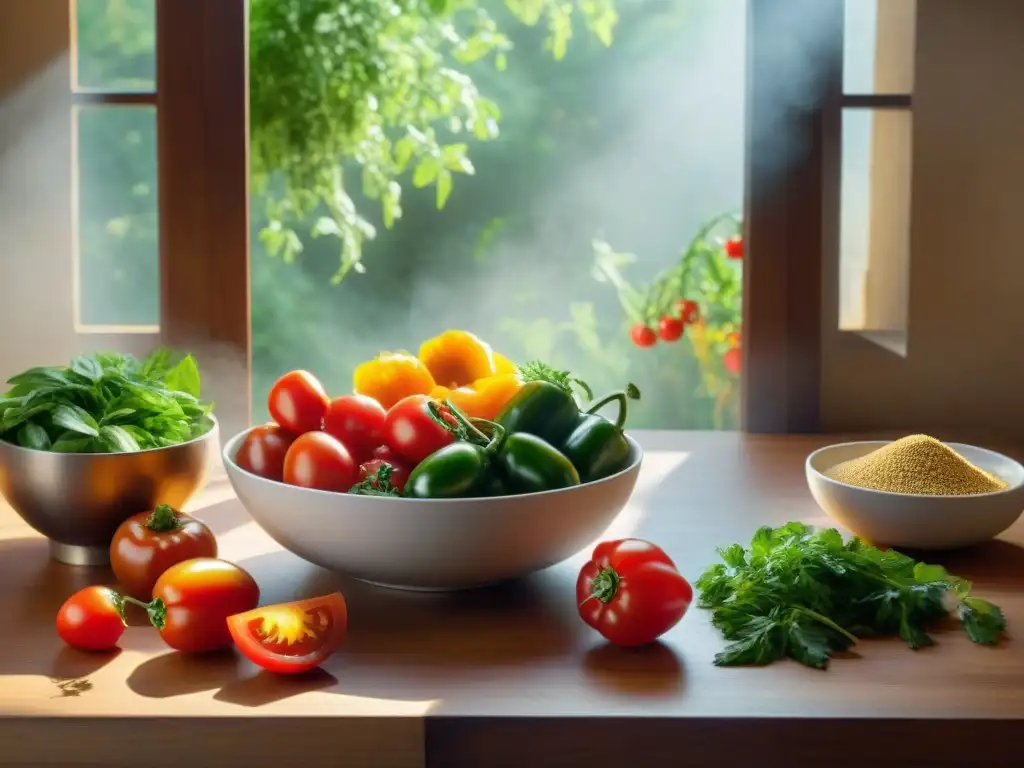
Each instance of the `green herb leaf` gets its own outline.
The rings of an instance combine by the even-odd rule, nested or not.
[[[52,417],[54,424],[70,431],[94,437],[99,435],[99,427],[95,419],[84,409],[76,405],[60,404],[53,410]]]
[[[1000,608],[981,598],[965,597],[957,608],[957,614],[969,638],[976,643],[994,646],[1006,628],[1007,622]]]
[[[27,422],[23,424],[18,433],[18,442],[20,446],[27,448],[38,450],[48,450],[51,446],[51,442],[49,436],[44,428],[32,422]]]
[[[573,376],[569,371],[559,370],[548,364],[541,361],[534,360],[521,365],[518,370],[520,377],[524,382],[537,381],[545,381],[559,387],[569,394],[574,395],[574,387],[580,389],[588,400],[593,400],[593,391],[587,383]]]
[[[103,366],[94,358],[82,356],[73,359],[70,368],[76,373],[92,382],[98,381],[103,375]]]
[[[200,398],[200,377],[198,367],[192,355],[186,355],[178,364],[168,371],[164,377],[164,384],[169,389],[186,393],[195,398]]]
[[[112,452],[134,452],[140,450],[140,446],[130,433],[123,428],[118,426],[107,425],[100,428],[99,435],[100,441]]]

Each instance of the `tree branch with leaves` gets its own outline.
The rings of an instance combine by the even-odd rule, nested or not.
[[[292,262],[304,248],[297,229],[320,211],[308,234],[338,238],[340,265],[332,280],[338,283],[352,271],[361,272],[364,244],[376,236],[376,228],[354,200],[355,189],[379,205],[382,223],[390,229],[401,216],[403,185],[409,181],[417,188],[434,187],[437,209],[446,207],[456,176],[474,174],[469,142],[496,139],[502,115],[499,105],[479,92],[472,78],[462,68],[488,58],[499,71],[505,69],[513,46],[489,10],[476,0],[252,0],[250,26],[251,71],[250,102],[252,177],[254,191],[265,197],[267,222],[260,236],[269,253]],[[521,24],[547,26],[546,46],[557,60],[565,56],[577,16],[607,46],[618,19],[613,0],[504,0],[504,6]]]

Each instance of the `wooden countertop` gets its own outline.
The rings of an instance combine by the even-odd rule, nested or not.
[[[390,591],[337,577],[282,550],[249,519],[220,472],[189,509],[210,524],[220,538],[222,555],[249,570],[261,585],[265,604],[342,589],[349,603],[351,630],[344,646],[319,672],[302,679],[273,678],[232,655],[191,659],[168,650],[150,627],[129,626],[119,654],[94,656],[63,647],[52,626],[56,610],[66,597],[85,583],[113,583],[110,571],[63,566],[48,559],[47,544],[5,506],[0,506],[0,614],[8,620],[0,662],[0,757],[2,765],[53,764],[256,766],[325,759],[350,767],[606,765],[648,766],[863,765],[866,744],[875,765],[1019,765],[1024,699],[1024,646],[1012,638],[994,650],[971,645],[960,632],[937,633],[938,646],[914,653],[897,641],[865,641],[823,673],[787,661],[764,668],[718,669],[711,661],[724,642],[696,607],[657,646],[631,650],[610,648],[576,617],[572,585],[585,552],[522,583],[472,592],[438,595]],[[647,453],[635,496],[605,537],[637,536],[662,544],[692,581],[715,558],[715,546],[748,541],[756,526],[798,519],[817,525],[829,524],[806,491],[802,463],[809,450],[836,440],[819,437],[754,437],[727,433],[651,432],[637,434]],[[978,593],[1003,606],[1012,631],[1024,624],[1024,523],[1019,522],[1000,539],[973,550],[929,558],[976,582]]]

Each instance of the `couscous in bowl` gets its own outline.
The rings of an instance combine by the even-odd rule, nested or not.
[[[947,495],[931,493],[903,493],[863,487],[840,481],[829,476],[829,471],[840,464],[860,458],[889,444],[893,441],[859,441],[827,446],[811,453],[805,463],[805,473],[812,496],[826,514],[849,531],[874,544],[916,550],[946,550],[974,545],[994,538],[1011,526],[1024,510],[1024,466],[1009,457],[987,449],[959,443],[944,444],[975,466],[1005,483],[1005,488],[991,492]]]

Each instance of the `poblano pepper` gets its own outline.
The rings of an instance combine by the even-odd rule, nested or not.
[[[497,464],[507,487],[514,493],[521,494],[560,489],[580,484],[580,476],[570,460],[545,440],[533,434],[521,432],[507,437],[497,457]]]
[[[629,385],[626,391],[614,392],[594,402],[579,418],[575,427],[559,447],[561,451],[574,465],[583,483],[599,480],[623,469],[629,464],[630,448],[623,432],[627,414],[627,399],[639,399],[639,392],[634,385]],[[610,421],[596,412],[613,401],[620,405],[616,420]]]
[[[561,443],[580,421],[580,411],[571,391],[547,381],[535,380],[526,383],[501,411],[496,420],[509,434],[524,433],[535,435],[555,445]]]
[[[489,436],[482,433],[472,422],[482,422],[483,420],[466,420],[461,413],[456,411],[456,415],[476,438],[487,441],[484,446],[465,440],[458,440],[434,452],[413,469],[405,485],[405,496],[415,498],[450,499],[492,495],[493,491],[493,475],[492,462],[500,450],[507,434],[501,425],[485,422],[491,425],[492,431]]]

